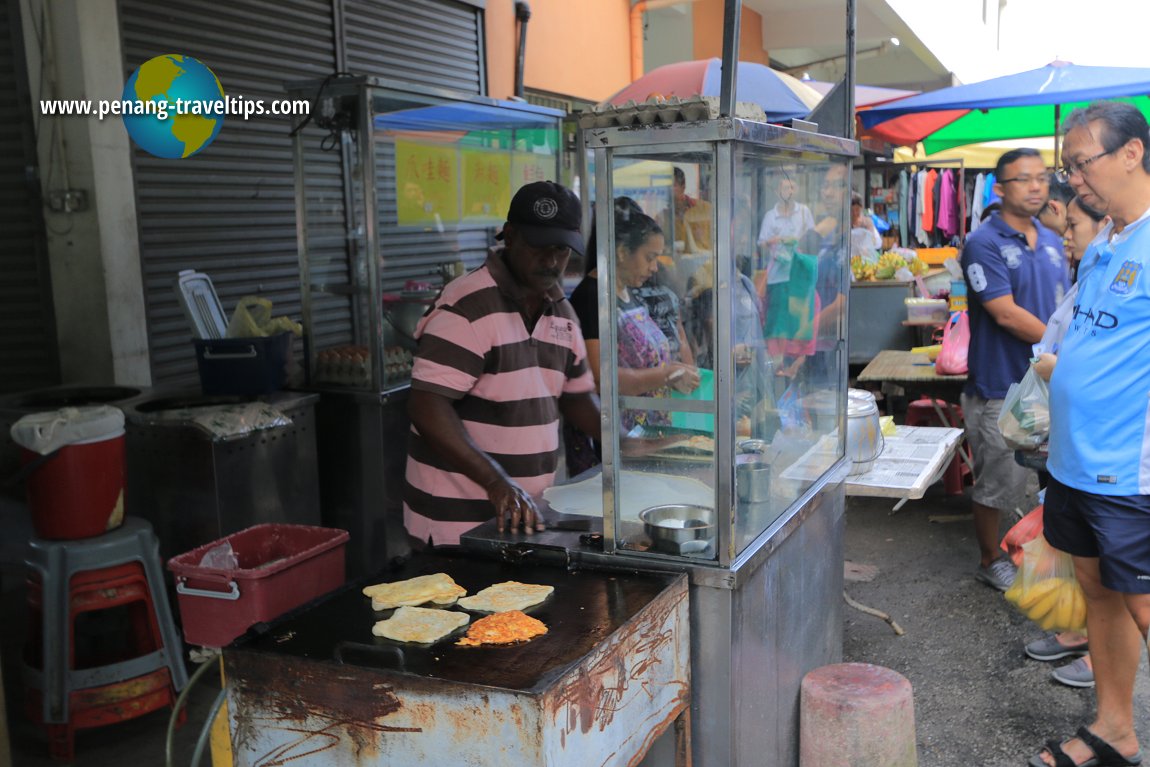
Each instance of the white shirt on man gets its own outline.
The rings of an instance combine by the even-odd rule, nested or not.
[[[813,216],[809,207],[801,203],[793,203],[792,208],[789,214],[782,211],[783,202],[779,202],[763,216],[758,239],[762,242],[778,237],[786,239],[790,238],[797,239],[814,227]]]

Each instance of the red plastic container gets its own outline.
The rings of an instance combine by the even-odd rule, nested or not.
[[[117,434],[96,440],[69,444],[45,460],[27,478],[27,494],[34,531],[39,538],[57,540],[81,539],[100,535],[122,524],[125,480],[125,448],[123,429]],[[26,465],[46,457],[21,447],[21,464]]]
[[[287,524],[263,524],[251,527],[172,558],[166,567],[176,576],[178,602],[185,639],[192,644],[213,647],[224,647],[256,623],[269,621],[342,585],[345,581],[345,546],[350,534],[339,529]],[[207,551],[226,542],[230,543],[239,567],[233,571],[200,565]]]

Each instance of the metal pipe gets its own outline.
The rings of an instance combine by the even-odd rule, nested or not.
[[[644,50],[643,35],[644,29],[642,21],[642,17],[645,12],[676,5],[692,4],[700,0],[639,0],[631,6],[629,21],[629,27],[631,43],[631,64],[630,69],[632,82],[643,76],[644,72]]]
[[[845,138],[855,139],[856,134],[855,105],[856,32],[857,18],[856,0],[846,0],[846,50],[845,73],[845,107],[844,124],[846,127]]]
[[[524,76],[527,32],[527,25],[531,15],[530,7],[526,0],[518,0],[515,4],[515,15],[519,28],[519,45],[515,71],[515,96],[521,99],[524,97]]]
[[[647,7],[647,0],[640,0],[631,7],[629,21],[631,41],[631,78],[632,82],[640,78],[643,74],[643,33],[642,16]]]
[[[1060,166],[1060,148],[1061,142],[1059,132],[1059,126],[1061,119],[1061,104],[1054,104],[1054,134],[1053,167],[1057,170]]]
[[[725,0],[724,9],[723,47],[720,94],[720,117],[731,117],[735,111],[738,57],[739,57],[740,28],[742,0]]]

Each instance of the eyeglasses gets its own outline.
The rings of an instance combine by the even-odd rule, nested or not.
[[[1019,183],[1025,186],[1029,186],[1035,183],[1041,186],[1047,186],[1050,182],[1050,174],[1043,173],[1035,176],[1027,175],[1006,179],[1000,179],[999,182],[1003,184],[1010,183]]]
[[[1084,174],[1086,168],[1095,161],[1105,156],[1113,153],[1117,149],[1110,149],[1074,163],[1070,163],[1055,173],[1056,178],[1062,182],[1068,182],[1071,177],[1076,174],[1080,176]]]

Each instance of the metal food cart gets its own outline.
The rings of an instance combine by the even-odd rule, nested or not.
[[[696,766],[792,765],[797,763],[799,686],[806,671],[841,659],[844,441],[846,400],[847,172],[857,144],[849,140],[735,118],[587,130],[583,141],[594,150],[596,210],[613,211],[617,176],[633,180],[637,163],[664,168],[650,177],[670,179],[676,167],[710,193],[714,237],[710,250],[683,260],[670,236],[665,254],[678,264],[691,263],[685,283],[711,287],[709,302],[688,291],[684,312],[705,311],[698,346],[708,348],[713,389],[684,397],[620,392],[619,334],[629,332],[619,305],[616,259],[607,257],[621,240],[612,215],[598,223],[603,459],[602,470],[544,493],[549,531],[530,536],[499,533],[492,522],[463,536],[465,547],[515,560],[624,565],[640,571],[680,571],[690,577],[693,755]],[[759,245],[759,225],[782,177],[795,182],[821,228],[796,242]],[[798,355],[807,355],[793,379],[776,375]],[[676,212],[644,211],[657,219],[673,219]],[[764,301],[746,300],[761,284]]]
[[[549,530],[529,537],[482,525],[463,537],[466,567],[447,564],[470,589],[504,576],[521,581],[592,577],[616,581],[611,620],[624,623],[647,603],[626,595],[649,579],[684,573],[689,581],[689,617],[661,629],[689,644],[690,674],[674,675],[672,689],[690,692],[690,731],[678,740],[700,766],[797,764],[799,685],[806,671],[840,659],[845,457],[848,180],[855,141],[725,116],[718,119],[590,129],[581,138],[593,155],[596,210],[612,211],[619,177],[669,186],[679,167],[709,202],[711,242],[694,241],[688,260],[668,235],[664,256],[684,271],[684,311],[694,312],[696,343],[710,362],[706,385],[679,398],[666,392],[621,392],[616,280],[616,226],[610,215],[598,228],[603,426],[603,468],[543,495]],[[408,372],[391,349],[386,290],[398,290],[412,301],[426,301],[425,286],[403,283],[427,272],[429,264],[390,271],[384,233],[451,240],[445,250],[472,266],[485,255],[487,236],[507,205],[495,204],[474,222],[445,218],[442,206],[466,211],[468,195],[455,176],[453,197],[434,196],[438,185],[409,191],[420,203],[403,214],[398,169],[411,161],[438,178],[438,156],[458,172],[467,162],[460,136],[438,120],[385,123],[380,113],[429,116],[445,102],[391,91],[380,83],[362,80],[327,89],[332,105],[320,108],[357,127],[355,138],[335,130],[353,188],[342,191],[307,172],[308,159],[323,141],[322,131],[301,130],[296,137],[304,305],[313,383],[344,412],[321,438],[321,460],[346,461],[339,487],[325,495],[325,513],[336,496],[343,511],[326,521],[350,528],[359,548],[348,553],[354,573],[378,569],[392,553],[404,553],[399,500],[407,425],[402,410]],[[665,693],[649,664],[614,663],[621,680],[640,675],[643,746],[610,735],[581,739],[564,717],[547,718],[546,755],[507,749],[537,728],[553,684],[579,687],[584,662],[603,653],[624,625],[601,623],[581,640],[565,630],[560,641],[501,649],[507,663],[539,664],[543,677],[523,686],[483,676],[450,647],[399,651],[363,634],[371,618],[354,588],[267,628],[265,633],[226,650],[233,735],[240,764],[297,755],[296,736],[328,744],[316,764],[405,759],[421,752],[405,734],[432,725],[404,718],[435,706],[461,706],[458,722],[433,726],[475,763],[626,763],[643,757],[655,737],[688,720]],[[796,183],[803,202],[817,212],[818,229],[784,243],[758,244],[759,225],[784,177]],[[469,746],[477,710],[520,712]],[[347,237],[353,257],[321,256],[325,221],[328,236]],[[518,127],[492,144],[514,174]],[[525,138],[557,170],[548,127]],[[562,648],[566,662],[534,656],[546,646]],[[674,208],[646,212],[674,227]],[[553,116],[525,107],[527,130],[531,121]],[[647,198],[677,204],[664,187]],[[631,173],[638,164],[658,168],[658,173]],[[438,566],[417,555],[410,567]],[[382,546],[372,529],[387,529]]]

